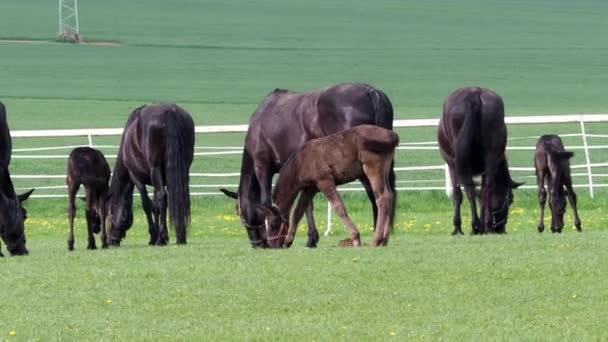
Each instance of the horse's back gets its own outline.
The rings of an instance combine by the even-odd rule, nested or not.
[[[309,140],[329,135],[348,128],[364,124],[378,125],[387,128],[392,128],[392,122],[393,118],[392,105],[385,94],[371,86],[363,83],[344,83],[300,93],[281,89],[275,90],[267,96],[258,107],[250,119],[248,135],[246,139],[245,148],[254,153],[259,150],[273,153],[271,160],[276,161],[280,164],[286,161],[287,157]],[[381,113],[374,109],[375,101],[382,101],[386,110]]]
[[[110,179],[110,168],[103,154],[98,150],[88,147],[78,147],[71,152],[68,161],[68,176],[86,185],[98,185],[103,184],[107,185]]]
[[[193,158],[194,132],[194,123],[192,118],[189,113],[179,106],[175,104],[166,104],[162,103],[142,106],[134,111],[129,119],[123,135],[123,154],[129,153],[131,156],[130,161],[136,156],[144,158],[153,164],[158,164],[163,163],[167,152],[167,141],[179,141],[184,144],[180,148],[184,154],[189,156],[191,162]]]

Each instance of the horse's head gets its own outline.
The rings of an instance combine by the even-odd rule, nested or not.
[[[566,199],[568,194],[564,187],[561,178],[562,171],[569,169],[569,159],[575,155],[571,152],[565,151],[559,152],[550,152],[549,155],[552,162],[555,165],[556,173],[552,178],[552,183],[549,187],[549,204],[552,215],[552,231],[561,232],[565,223],[563,219],[566,209]]]
[[[227,196],[236,200],[236,210],[237,214],[240,218],[242,223],[246,229],[251,245],[255,248],[265,248],[269,247],[267,236],[268,236],[266,214],[270,212],[266,207],[255,204],[248,201],[237,193],[223,188],[219,190]]]
[[[0,216],[0,236],[7,246],[7,248],[12,255],[25,255],[29,253],[26,247],[26,240],[24,230],[24,222],[27,217],[27,213],[22,204],[31,194],[35,190],[33,189],[25,193],[14,198],[7,197],[4,193],[0,191],[0,208],[3,208],[3,212]]]
[[[509,210],[510,206],[513,202],[514,196],[512,191],[524,183],[515,182],[509,178],[507,182],[501,182],[496,185],[491,201],[493,230],[498,233],[504,233],[508,218]]]
[[[125,238],[127,230],[133,225],[132,197],[128,196],[121,196],[117,194],[110,194],[107,204],[108,210],[108,214],[110,221],[110,228],[108,234],[108,244],[116,246],[120,245],[120,242]]]

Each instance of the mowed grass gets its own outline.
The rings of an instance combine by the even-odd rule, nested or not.
[[[135,224],[121,248],[87,252],[82,206],[79,202],[75,253],[67,252],[66,200],[31,198],[26,225],[30,257],[6,257],[2,262],[4,285],[0,287],[0,339],[238,340],[505,339],[606,339],[605,283],[607,240],[606,192],[597,189],[593,200],[585,189],[578,190],[584,233],[575,233],[569,209],[563,235],[536,233],[538,216],[535,192],[517,190],[506,236],[451,237],[451,203],[442,192],[401,192],[393,237],[387,249],[333,247],[346,236],[342,224],[333,217],[334,232],[314,250],[305,249],[306,230],[302,226],[291,250],[269,251],[251,250],[235,212],[234,202],[222,196],[195,197],[188,246],[149,247],[144,217],[136,198]],[[278,87],[302,91],[344,81],[366,81],[386,91],[396,108],[396,118],[438,118],[444,97],[455,88],[470,84],[490,87],[503,96],[508,114],[605,113],[608,80],[606,2],[598,0],[572,1],[366,1],[246,2],[178,1],[80,2],[81,29],[86,40],[119,42],[122,46],[70,45],[52,43],[56,29],[56,2],[4,0],[0,6],[0,39],[38,40],[40,44],[0,43],[0,98],[8,107],[10,129],[122,127],[131,110],[145,102],[176,101],[191,113],[197,125],[245,123],[265,94]],[[63,174],[66,160],[17,159],[22,154],[69,154],[69,148],[53,151],[13,153],[12,174]],[[509,146],[533,146],[536,136],[546,133],[579,133],[578,124],[511,126]],[[349,213],[369,243],[372,231],[370,205],[361,193],[343,195]],[[241,167],[239,155],[196,158],[191,172],[235,172]],[[396,166],[439,165],[443,162],[436,151],[399,151]],[[13,139],[13,149],[86,144],[86,139]],[[242,146],[243,134],[197,135],[198,147]],[[397,181],[424,180],[424,186],[443,186],[443,171],[424,173],[400,172]],[[434,141],[434,128],[399,129],[401,142]],[[532,151],[508,151],[511,166],[532,166]],[[235,185],[236,177],[212,179],[193,178],[192,185],[214,185],[197,191],[214,190],[218,184]],[[63,180],[16,180],[19,191],[34,185],[63,185]],[[320,229],[326,227],[326,202],[318,195],[315,214]],[[606,124],[587,124],[587,133],[605,134]],[[117,145],[118,137],[95,138],[95,145]],[[605,150],[591,150],[591,162],[605,162]],[[529,172],[514,172],[514,178],[535,185]],[[463,206],[463,229],[470,231],[467,201]],[[582,146],[579,136],[564,139],[567,146]],[[583,164],[586,158],[579,149],[572,164]],[[37,190],[37,194],[60,193],[64,190]],[[577,176],[574,184],[584,185],[588,179]],[[590,144],[604,144],[603,138],[591,138]],[[103,149],[108,156],[116,152],[116,147]],[[594,183],[605,182],[604,176],[594,176]],[[593,173],[606,174],[606,168],[596,168]]]
[[[106,250],[87,251],[83,218],[77,221],[76,252],[66,251],[67,222],[62,203],[31,201],[28,240],[31,256],[3,259],[3,277],[9,281],[2,287],[3,309],[0,313],[4,338],[13,330],[20,339],[145,339],[300,340],[437,339],[441,338],[462,339],[574,339],[601,340],[606,338],[605,281],[608,233],[602,205],[581,201],[590,209],[582,211],[584,232],[580,235],[573,230],[571,216],[563,235],[535,233],[535,210],[519,206],[533,204],[534,198],[520,195],[511,213],[508,236],[452,237],[448,199],[441,194],[403,195],[393,238],[387,248],[338,248],[335,243],[346,236],[342,225],[334,221],[334,235],[322,237],[318,249],[306,249],[304,227],[300,227],[294,246],[288,250],[254,250],[249,247],[231,201],[212,198],[197,198],[193,206],[195,213],[188,246],[149,247],[143,212],[136,207],[136,222],[122,246]],[[371,239],[369,204],[359,195],[345,195],[350,212],[362,231],[365,243]],[[319,199],[316,204],[319,224],[324,225],[324,203]]]

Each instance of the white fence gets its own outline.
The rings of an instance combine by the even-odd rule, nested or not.
[[[562,134],[561,136],[574,136],[582,138],[582,145],[567,145],[568,150],[584,150],[585,164],[571,165],[573,170],[584,169],[584,173],[574,173],[573,176],[583,176],[587,178],[587,184],[576,183],[576,187],[588,188],[592,198],[594,188],[608,187],[608,184],[598,184],[593,182],[593,177],[604,177],[608,175],[599,173],[594,175],[592,169],[598,167],[607,167],[608,163],[591,163],[590,156],[590,149],[607,149],[608,145],[593,145],[588,143],[589,138],[608,138],[608,135],[586,133],[585,123],[608,122],[608,114],[575,114],[569,115],[534,116],[512,116],[505,119],[507,125],[573,123],[580,127],[580,133]],[[82,137],[88,138],[88,145],[98,148],[117,148],[117,146],[109,145],[94,144],[94,137],[107,136],[118,136],[122,134],[122,128],[112,128],[108,129],[73,129],[51,130],[31,130],[11,131],[14,140],[21,138]],[[406,166],[396,167],[395,171],[400,173],[416,171],[445,170],[446,172],[442,179],[420,180],[398,180],[397,190],[440,190],[451,191],[451,186],[445,164],[421,166]],[[191,173],[192,178],[234,177],[234,183],[228,184],[197,184],[192,180],[192,195],[216,195],[221,193],[216,188],[223,186],[237,187],[239,172],[235,172],[215,173]],[[60,159],[67,160],[68,155],[60,154],[25,154],[23,153],[71,149],[80,145],[71,146],[51,146],[32,148],[19,148],[13,149],[13,163],[18,163],[18,159]],[[212,126],[197,126],[194,131],[199,134],[216,133],[228,134],[233,133],[243,133],[247,131],[247,125],[216,125]],[[200,147],[196,148],[195,156],[217,156],[242,153],[242,147]],[[438,119],[418,119],[414,120],[394,120],[394,128],[431,127],[437,127]],[[414,142],[405,142],[399,145],[398,150],[411,151],[433,150],[438,155],[434,134],[432,141]],[[11,175],[15,179],[39,180],[44,179],[65,179],[64,169],[60,169],[57,174],[48,175],[42,174],[17,174]],[[56,189],[65,189],[65,185],[39,186],[33,183],[21,188]],[[535,146],[510,146],[507,150],[534,150]],[[66,197],[65,191],[61,194],[36,194],[31,197]],[[534,171],[534,167],[511,167],[511,171]],[[344,187],[340,191],[362,191],[362,187]],[[435,186],[415,186],[424,182],[440,182]],[[536,139],[538,135],[534,137],[520,137],[510,138],[510,142],[520,139]],[[536,188],[536,185],[527,185],[522,188]],[[207,188],[215,191],[195,191]],[[105,155],[111,160],[116,155]]]

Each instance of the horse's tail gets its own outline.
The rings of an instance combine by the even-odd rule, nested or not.
[[[393,129],[393,119],[394,113],[392,104],[387,95],[382,91],[378,89],[371,87],[368,92],[368,95],[370,99],[374,118],[374,124],[381,127],[389,129]]]
[[[380,90],[372,87],[368,92],[368,96],[370,97],[376,125],[382,127],[393,130],[394,111],[392,103],[386,94]],[[389,173],[389,185],[393,194],[393,205],[391,209],[390,226],[391,232],[393,229],[393,224],[395,215],[395,211],[398,195],[397,197],[396,184],[396,176],[394,170],[394,161],[393,159]],[[393,149],[398,143],[398,135],[397,137],[396,145],[392,146]]]
[[[455,162],[457,171],[459,174],[471,167],[470,160],[472,151],[475,147],[476,136],[479,132],[481,117],[482,103],[478,93],[472,93],[467,95],[464,100],[468,109],[465,113],[465,117],[456,142],[455,153]]]
[[[181,245],[186,243],[187,228],[190,222],[191,209],[190,205],[189,182],[189,168],[193,159],[194,131],[194,127],[190,118],[186,119],[178,115],[177,108],[171,109],[173,115],[168,115],[166,122],[167,132],[166,141],[167,145],[165,158],[166,164],[166,174],[168,201],[168,205],[170,217],[170,221],[176,233],[176,242]]]

